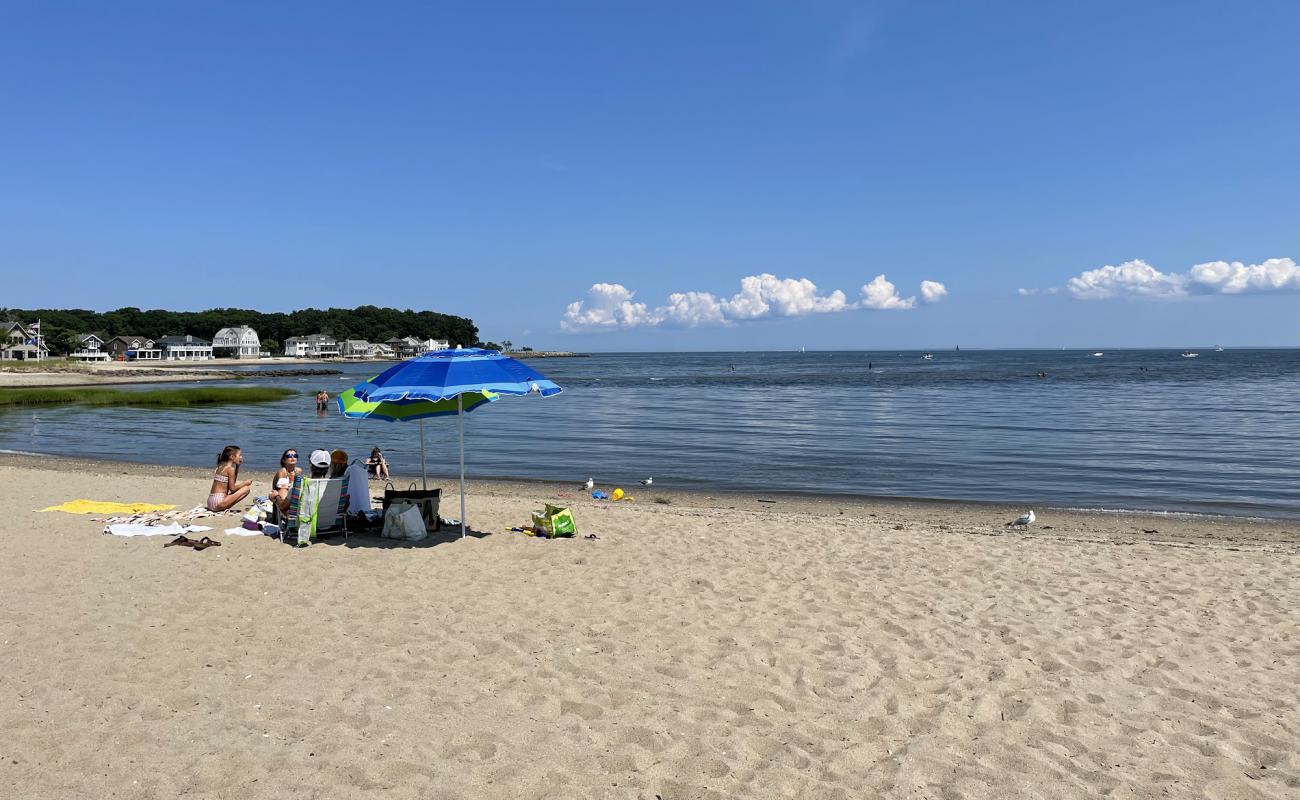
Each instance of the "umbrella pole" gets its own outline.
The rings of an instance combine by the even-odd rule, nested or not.
[[[423,489],[427,491],[427,474],[425,448],[425,431],[424,418],[419,419],[420,429],[421,463],[422,480],[423,484]]]
[[[460,521],[462,538],[466,537],[465,504],[465,478],[464,455],[464,427],[463,402],[462,395],[457,395],[459,438],[460,478]]]

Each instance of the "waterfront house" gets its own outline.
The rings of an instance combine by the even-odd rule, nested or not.
[[[338,342],[334,337],[324,334],[313,334],[306,337],[307,343],[307,356],[311,358],[338,358],[340,354]]]
[[[449,341],[433,339],[429,339],[422,342],[422,346],[423,352],[435,351],[440,350],[449,349],[450,345]]]
[[[209,341],[189,335],[169,335],[158,339],[157,344],[162,351],[162,359],[172,361],[204,361],[213,359],[213,347]]]
[[[340,353],[344,358],[355,359],[367,359],[373,357],[375,347],[365,340],[345,340],[340,347]]]
[[[93,332],[77,335],[78,349],[69,354],[69,358],[85,362],[107,361],[110,357],[105,347],[107,343],[103,337]]]
[[[141,336],[123,335],[114,337],[107,342],[104,347],[111,360],[122,361],[160,360],[162,351],[156,347],[154,340]]]
[[[14,321],[0,323],[0,360],[9,361],[39,361],[49,358],[49,353],[40,334],[39,323],[30,326]]]
[[[214,355],[244,359],[250,358],[255,359],[261,356],[261,350],[260,339],[256,331],[245,325],[234,327],[228,327],[220,329],[213,338],[212,343]]]
[[[284,341],[283,348],[283,355],[287,357],[304,358],[307,354],[307,337],[289,337]]]
[[[401,358],[410,358],[421,354],[424,350],[424,343],[412,336],[388,339],[386,344],[391,347],[396,355]]]
[[[372,358],[379,359],[395,359],[396,355],[392,347],[386,343],[377,343],[372,345]]]

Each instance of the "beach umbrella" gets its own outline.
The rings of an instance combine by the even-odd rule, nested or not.
[[[450,399],[438,401],[422,400],[387,401],[369,402],[356,398],[354,386],[342,392],[336,399],[341,415],[351,419],[376,419],[390,422],[419,421],[420,428],[421,469],[423,485],[427,490],[427,470],[426,463],[424,420],[432,417],[456,415],[462,410],[467,413],[498,399],[500,395],[490,392],[466,393],[462,404]]]
[[[528,366],[497,351],[474,348],[458,348],[430,352],[395,365],[374,378],[352,387],[353,398],[368,403],[389,403],[402,404],[417,401],[441,402],[455,401],[459,432],[461,533],[465,535],[464,413],[473,396],[486,394],[523,396],[533,394],[547,397],[562,392],[561,387]]]

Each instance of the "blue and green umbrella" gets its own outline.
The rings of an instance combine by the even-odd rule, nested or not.
[[[393,421],[420,420],[421,427],[422,476],[425,482],[423,420],[430,417],[454,414],[458,417],[460,453],[460,512],[462,537],[466,531],[465,513],[464,413],[493,402],[501,395],[550,397],[563,391],[560,387],[532,368],[497,351],[474,348],[457,348],[430,352],[395,365],[378,375],[343,392],[338,401],[345,417],[372,418]]]

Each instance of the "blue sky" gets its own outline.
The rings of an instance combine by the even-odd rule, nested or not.
[[[1300,71],[1294,66],[1300,3],[1153,3],[727,3],[57,3],[0,1],[0,307],[292,308],[370,303],[471,315],[486,338],[581,350],[1046,346],[1300,344]]]

